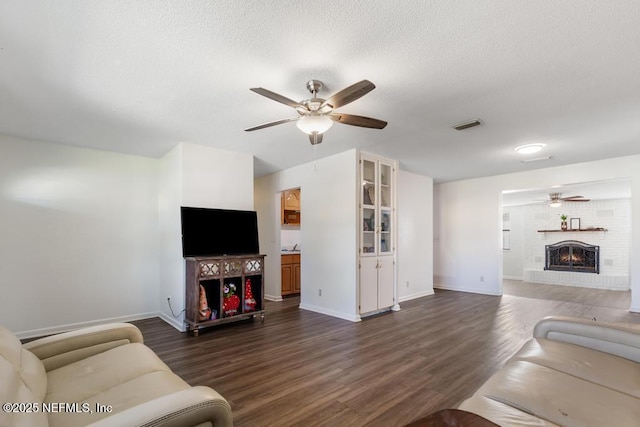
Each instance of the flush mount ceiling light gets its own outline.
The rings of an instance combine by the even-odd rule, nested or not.
[[[516,147],[514,150],[520,154],[530,154],[538,152],[547,145],[543,143],[532,143],[534,144],[529,144]]]

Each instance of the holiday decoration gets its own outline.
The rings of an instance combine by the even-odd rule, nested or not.
[[[244,311],[247,312],[255,311],[256,307],[256,302],[253,296],[250,278],[246,278],[245,289]]]
[[[201,321],[208,320],[211,315],[211,311],[208,305],[205,288],[200,284],[199,299],[199,313],[198,320]]]
[[[238,313],[238,309],[240,305],[240,299],[238,295],[235,295],[236,287],[233,283],[229,283],[224,285],[223,294],[223,314],[226,316],[232,316]]]

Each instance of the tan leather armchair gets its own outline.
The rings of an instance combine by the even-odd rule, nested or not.
[[[213,389],[201,386],[191,387],[168,368],[154,352],[144,345],[142,335],[132,324],[118,323],[87,328],[36,340],[23,345],[9,330],[0,326],[0,402],[12,404],[0,411],[0,426],[80,426],[91,425],[99,427],[112,426],[232,426],[232,415],[229,403]]]
[[[542,320],[535,326],[533,336],[509,361],[468,399],[460,405],[459,409],[475,413],[499,425],[516,426],[640,426],[640,326],[631,324],[617,324],[567,317],[549,317]]]

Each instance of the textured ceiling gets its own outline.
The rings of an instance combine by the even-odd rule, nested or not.
[[[181,141],[255,154],[256,177],[356,147],[398,159],[402,168],[443,181],[476,177],[640,153],[640,4],[637,0],[531,1],[336,1],[261,1],[3,0],[0,4],[0,134],[148,156],[159,157]],[[312,78],[325,82],[324,97],[364,78],[373,81],[378,88],[338,111],[380,118],[390,123],[383,131],[336,124],[317,148],[291,123],[249,133],[242,129],[265,122],[295,116],[294,110],[248,91],[250,87],[264,87],[298,101],[309,97],[304,84]],[[513,147],[532,142],[546,142],[545,151],[532,157],[552,156],[551,160],[523,164]],[[451,124],[478,117],[484,125],[463,131],[451,130]]]

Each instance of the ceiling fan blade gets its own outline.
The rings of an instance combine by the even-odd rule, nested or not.
[[[261,129],[281,124],[293,121],[297,121],[300,117],[294,117],[292,118],[284,119],[272,122],[265,123],[257,126],[245,129],[245,131],[252,131]]]
[[[584,199],[586,198],[579,199],[575,199],[569,198],[567,199],[562,199],[563,201],[572,202],[588,202],[591,200],[589,199]]]
[[[578,195],[576,196],[574,196],[560,197],[560,200],[565,200],[580,199],[584,199],[584,196]]]
[[[367,80],[363,80],[340,91],[333,95],[325,101],[323,103],[320,108],[329,105],[334,109],[338,108],[356,100],[363,96],[375,88],[375,85],[371,82]]]
[[[250,90],[261,95],[273,100],[294,108],[302,107],[301,104],[286,97],[278,94],[269,90],[262,88],[251,88]]]
[[[321,143],[323,139],[323,135],[324,134],[315,132],[311,134],[309,134],[309,138],[312,145],[316,145]]]
[[[372,118],[357,115],[337,113],[334,113],[329,115],[330,118],[335,121],[344,124],[356,126],[370,128],[381,129],[386,128],[387,122],[380,120]]]

